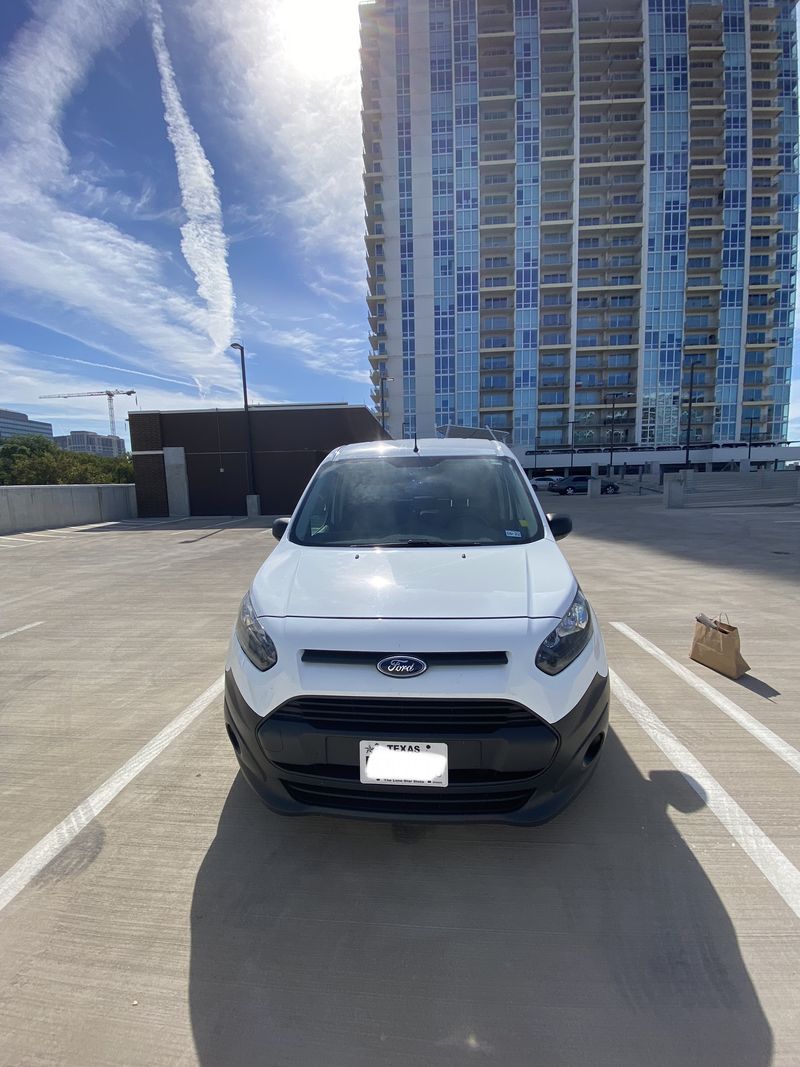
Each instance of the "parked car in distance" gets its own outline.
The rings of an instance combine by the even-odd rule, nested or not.
[[[577,475],[564,478],[555,483],[550,487],[550,491],[562,495],[587,494],[590,477],[585,475]],[[607,495],[619,493],[620,489],[619,485],[608,478],[603,477],[601,481],[601,493]]]
[[[225,722],[244,777],[274,811],[288,815],[321,814],[394,820],[544,822],[559,813],[584,786],[596,767],[608,729],[609,673],[599,624],[557,542],[572,529],[568,516],[546,514],[509,447],[495,441],[472,439],[420,439],[347,445],[336,449],[318,468],[291,518],[275,520],[272,533],[279,540],[245,595],[230,643],[225,679]]]
[[[531,479],[531,485],[536,489],[549,489],[557,482],[563,480],[563,476],[557,475],[547,475],[543,476],[538,476]]]

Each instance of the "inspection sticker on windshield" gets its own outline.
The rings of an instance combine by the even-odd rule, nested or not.
[[[447,744],[431,742],[360,740],[360,780],[362,784],[377,784],[438,787],[448,787],[448,761]]]
[[[518,538],[522,538],[522,533],[517,530],[505,530],[505,534],[507,537]]]

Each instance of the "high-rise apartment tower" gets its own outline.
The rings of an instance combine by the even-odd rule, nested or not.
[[[690,441],[784,440],[787,433],[795,290],[798,201],[798,103],[796,18],[793,3],[780,0],[379,0],[361,5],[363,125],[369,315],[375,404],[379,410],[383,376],[387,426],[394,436],[428,435],[446,424],[486,425],[507,432],[520,451],[560,445],[676,446],[685,442],[689,385],[694,399]]]

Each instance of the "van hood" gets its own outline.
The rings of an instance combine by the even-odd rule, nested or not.
[[[569,606],[576,590],[576,580],[555,541],[543,538],[527,545],[450,548],[309,548],[282,541],[256,575],[251,589],[254,606],[258,616],[331,618],[464,619],[561,617]]]

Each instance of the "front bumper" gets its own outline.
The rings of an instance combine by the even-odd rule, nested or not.
[[[596,674],[580,701],[555,724],[548,724],[514,701],[436,699],[410,704],[398,701],[396,718],[391,715],[392,702],[375,703],[337,697],[298,698],[287,702],[266,717],[259,716],[247,705],[230,670],[225,675],[225,718],[227,731],[245,778],[271,809],[282,814],[322,814],[396,821],[484,821],[523,824],[543,823],[560,813],[583,788],[594,769],[607,732],[609,699],[609,677]],[[388,740],[431,740],[448,742],[450,782],[446,789],[362,786],[359,779],[359,739],[382,737]],[[405,721],[411,713],[415,724]]]

